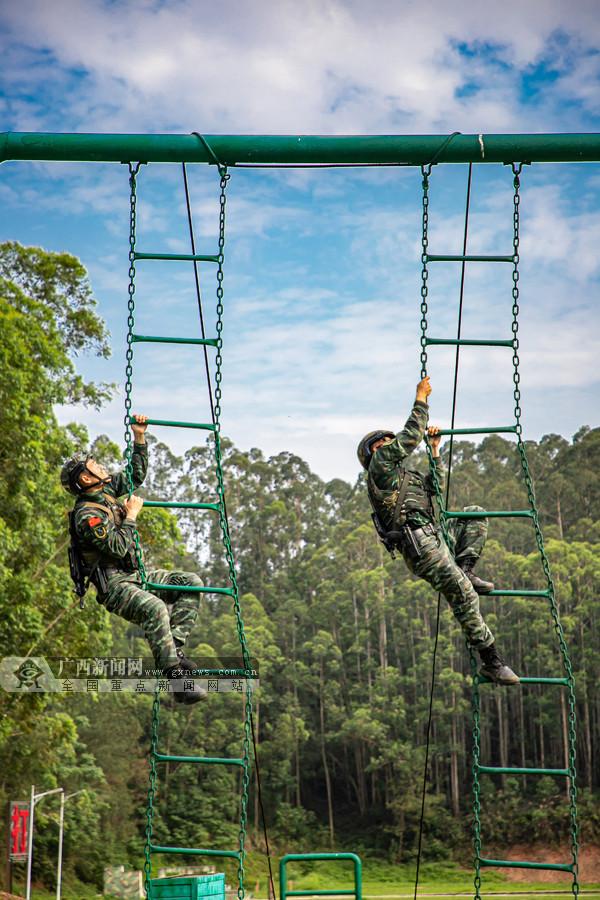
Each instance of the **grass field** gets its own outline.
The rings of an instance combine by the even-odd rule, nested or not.
[[[367,900],[406,900],[414,896],[414,867],[405,865],[393,865],[380,860],[363,858],[363,897]],[[321,862],[317,863],[289,863],[288,868],[288,890],[352,889],[353,868],[350,862]],[[569,881],[545,882],[510,882],[500,873],[489,871],[483,877],[482,898],[526,900],[527,896],[538,900],[556,900],[572,896]],[[418,897],[473,897],[472,872],[445,862],[421,864]],[[107,895],[103,895],[91,886],[68,880],[63,885],[62,900],[112,900]],[[266,900],[268,892],[263,863],[258,870],[250,863],[246,883],[247,896],[259,900]],[[581,884],[581,896],[589,900],[600,900],[600,884]],[[55,892],[35,888],[31,900],[55,900]],[[279,891],[278,872],[275,867],[275,888]],[[236,880],[228,874],[227,881],[233,886]],[[20,884],[15,883],[15,894],[19,895]]]

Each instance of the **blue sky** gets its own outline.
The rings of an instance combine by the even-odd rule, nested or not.
[[[64,132],[410,134],[600,131],[600,23],[595,2],[505,2],[500,9],[476,2],[277,2],[104,2],[100,0],[0,3],[1,83],[0,130]],[[299,452],[322,477],[356,477],[355,445],[363,432],[379,426],[400,428],[408,412],[419,370],[420,176],[416,169],[232,172],[228,205],[223,429],[243,448]],[[536,165],[523,172],[521,280],[523,403],[526,438],[554,432],[570,437],[581,424],[598,425],[599,395],[600,165]],[[128,179],[123,165],[10,162],[0,166],[0,238],[76,253],[88,268],[100,310],[112,334],[111,360],[80,359],[83,372],[100,380],[122,381],[127,290]],[[134,407],[157,418],[206,419],[208,412],[202,360],[193,349],[136,347]],[[140,333],[191,335],[197,327],[192,271],[187,264],[148,263],[139,265],[137,319]],[[512,406],[511,350],[463,351],[457,424],[483,426],[511,422]],[[180,167],[155,164],[142,170],[139,183],[139,249],[187,252],[188,240]],[[511,252],[511,177],[503,166],[479,166],[474,173],[470,239],[471,252]],[[510,337],[510,269],[474,265],[467,268],[464,337]],[[438,166],[431,179],[431,252],[459,252],[467,171],[463,166]],[[198,165],[189,168],[199,251],[216,250],[218,185],[214,169]],[[431,272],[431,335],[453,336],[460,270],[444,265]],[[432,420],[449,424],[452,352],[431,350]],[[62,422],[75,418],[86,423],[92,436],[104,432],[121,441],[122,393],[101,414],[85,409],[57,411]],[[180,451],[190,444],[190,432],[160,430],[159,436]],[[214,307],[214,269],[202,271],[205,307]]]

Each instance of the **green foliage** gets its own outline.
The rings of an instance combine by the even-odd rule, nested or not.
[[[324,484],[299,457],[284,452],[268,459],[257,448],[245,453],[223,439],[228,506],[249,646],[261,669],[254,713],[266,811],[275,852],[350,847],[396,862],[413,860],[418,823],[436,602],[433,592],[385,554],[372,529],[362,473],[354,486],[337,479]],[[97,315],[85,271],[74,257],[11,244],[0,245],[0,311],[3,327],[0,364],[0,590],[3,624],[0,641],[1,656],[35,654],[48,656],[141,655],[147,650],[141,631],[89,601],[84,614],[75,608],[66,562],[66,511],[70,503],[56,477],[63,458],[88,444],[81,426],[58,427],[52,405],[81,401],[99,405],[107,395],[106,387],[82,382],[72,358],[81,351],[107,355],[106,330]],[[86,790],[67,805],[65,848],[66,876],[100,887],[103,864],[141,865],[151,698],[136,696],[1,694],[0,705],[0,802],[26,795],[32,782],[42,789],[62,785],[69,792]],[[571,443],[553,434],[527,444],[563,621],[577,676],[580,794],[584,838],[600,839],[600,701],[596,687],[600,679],[600,429],[581,428]],[[461,635],[447,609],[442,608],[424,849],[441,873],[446,859],[469,859],[470,716],[468,663]],[[156,839],[195,846],[236,846],[240,774],[228,767],[200,767],[171,764],[160,769]],[[494,765],[563,765],[563,714],[559,690],[482,691],[482,762]],[[484,777],[484,845],[505,850],[508,821],[512,840],[560,843],[566,834],[564,784],[547,779]],[[139,519],[142,538],[152,564],[197,570],[207,583],[226,583],[227,574],[218,522],[212,513],[147,509]],[[455,444],[451,507],[477,503],[492,509],[526,505],[514,444],[494,434],[479,444]],[[562,674],[549,614],[544,600],[483,598],[481,603],[505,656],[523,674]],[[160,745],[168,753],[238,756],[242,738],[241,697],[225,693],[191,709],[162,704]],[[179,457],[151,437],[150,475],[143,491],[146,498],[215,501],[214,457],[208,442]],[[540,588],[544,583],[530,523],[494,520],[480,571],[504,588]],[[199,622],[190,640],[189,655],[220,661],[240,654],[230,599],[203,595]],[[56,834],[51,800],[41,806],[35,876],[52,886]],[[250,872],[264,880],[260,815],[254,774],[250,794]],[[92,445],[97,457],[112,465],[121,464],[121,449],[102,435]]]

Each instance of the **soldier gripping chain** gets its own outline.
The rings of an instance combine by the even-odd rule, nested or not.
[[[362,439],[358,448],[358,458],[367,472],[368,493],[373,510],[373,521],[380,538],[390,553],[400,552],[409,570],[426,581],[445,596],[471,647],[479,652],[483,664],[481,672],[496,683],[505,685],[519,683],[519,678],[504,662],[496,647],[494,637],[481,615],[478,595],[493,591],[493,584],[482,580],[472,572],[480,557],[487,537],[488,523],[484,516],[462,520],[452,520],[449,527],[449,547],[444,538],[436,518],[433,502],[434,485],[431,474],[425,475],[406,466],[406,461],[428,432],[438,483],[443,484],[445,473],[439,452],[440,436],[438,426],[428,426],[428,396],[432,392],[428,376],[419,383],[412,411],[402,431],[397,434],[383,430],[371,432]],[[483,511],[479,506],[468,506],[465,511]]]
[[[157,667],[174,682],[176,701],[194,704],[206,694],[193,680],[191,674],[197,667],[184,655],[183,648],[197,618],[200,593],[158,590],[154,593],[144,589],[138,569],[135,546],[136,519],[143,505],[143,499],[132,494],[123,504],[118,501],[130,489],[126,471],[112,475],[98,462],[90,456],[72,458],[64,464],[61,473],[62,486],[77,498],[70,516],[71,546],[69,556],[76,593],[82,598],[90,581],[96,587],[98,601],[108,610],[143,628]],[[137,415],[133,424],[134,443],[131,463],[134,489],[144,482],[148,465],[148,454],[145,436],[147,417]],[[146,572],[148,581],[158,584],[188,586],[202,586],[202,580],[194,573],[157,569]]]

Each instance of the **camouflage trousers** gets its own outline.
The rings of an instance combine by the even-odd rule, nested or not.
[[[115,575],[110,578],[107,592],[96,599],[109,611],[140,626],[143,630],[150,646],[157,667],[164,668],[178,663],[175,640],[183,646],[197,619],[201,594],[182,591],[143,591],[138,573]],[[158,569],[146,571],[147,581],[155,583],[188,586],[202,586],[202,580],[194,573]]]
[[[434,589],[444,595],[461,627],[470,646],[477,650],[490,646],[494,641],[494,636],[482,617],[479,606],[479,597],[468,578],[457,563],[469,557],[478,559],[482,552],[487,536],[488,523],[485,517],[473,519],[453,519],[449,521],[448,535],[450,547],[446,543],[439,527],[435,535],[416,535],[421,555],[420,559],[413,559],[403,552],[406,564],[413,573],[427,581]],[[484,511],[479,506],[467,506],[463,511]]]

